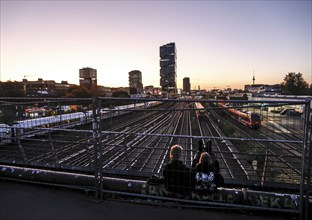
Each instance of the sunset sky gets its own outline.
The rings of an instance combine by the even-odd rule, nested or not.
[[[288,72],[301,72],[305,80],[310,84],[312,79],[311,13],[312,9],[311,1],[25,1],[1,1],[1,15],[0,19],[1,37],[0,45],[1,65],[0,81],[21,81],[25,76],[29,81],[41,78],[58,82],[65,80],[75,84],[79,84],[79,68],[90,67],[97,69],[99,85],[115,87],[128,86],[128,73],[132,70],[141,70],[144,86],[151,85],[159,87],[159,46],[175,41],[177,49],[177,70],[178,88],[182,87],[183,77],[190,77],[192,89],[199,86],[203,89],[222,88],[228,87],[242,89],[245,84],[252,84],[253,71],[255,73],[256,83],[267,84],[281,83]]]

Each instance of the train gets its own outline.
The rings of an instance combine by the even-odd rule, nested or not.
[[[14,122],[13,125],[0,124],[0,143],[9,143],[13,142],[18,139],[23,139],[32,137],[36,135],[42,135],[47,133],[51,131],[50,128],[60,128],[64,129],[73,128],[76,126],[87,124],[92,122],[93,118],[93,111],[89,109],[89,111],[64,114],[25,120],[19,121]],[[112,117],[128,113],[135,108],[149,108],[158,104],[160,102],[153,101],[145,103],[139,103],[120,106],[117,106],[113,108],[104,108],[100,109],[99,114],[101,115],[101,119]]]
[[[11,137],[11,127],[5,124],[0,124],[0,143],[10,143]]]
[[[228,106],[221,102],[218,103],[219,107],[223,108],[229,113],[232,118],[246,126],[253,129],[259,129],[261,126],[261,118],[260,114],[252,112],[248,112],[237,110]]]
[[[195,102],[194,105],[195,109],[197,109],[196,111],[196,115],[198,119],[202,119],[207,118],[207,112],[204,108],[202,104],[199,102]]]

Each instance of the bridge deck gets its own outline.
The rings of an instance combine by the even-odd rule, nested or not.
[[[284,214],[276,213],[243,212],[234,210],[201,209],[181,208],[174,207],[173,203],[163,206],[164,203],[156,206],[154,202],[150,205],[134,203],[129,203],[131,201],[106,199],[107,200],[97,201],[89,197],[81,191],[66,190],[58,188],[53,188],[44,186],[4,181],[0,181],[0,219],[4,220],[9,219],[31,219],[35,220],[50,219],[103,219],[147,219],[151,220],[177,219],[183,220],[184,219],[237,219],[273,219],[277,220],[282,219],[290,219],[291,217]]]

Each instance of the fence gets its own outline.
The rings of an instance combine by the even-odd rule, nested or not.
[[[290,212],[306,217],[309,204],[308,196],[311,191],[311,113],[310,100],[276,101],[272,100],[252,101],[156,99],[97,98],[89,99],[26,99],[1,98],[0,113],[0,149],[1,177],[22,178],[33,181],[39,181],[83,187],[87,187],[95,191],[97,197],[102,197],[105,192],[154,199],[159,199],[199,205],[206,204]],[[209,153],[215,157],[219,164],[220,174],[224,177],[225,187],[204,196],[194,192],[183,198],[174,196],[161,184],[147,184],[146,180],[154,175],[162,176],[165,164],[169,163],[170,146],[178,144],[183,147],[181,161],[189,167],[194,167],[193,159],[198,150],[198,142],[203,142],[205,147],[211,146]],[[202,105],[194,105],[198,101]]]

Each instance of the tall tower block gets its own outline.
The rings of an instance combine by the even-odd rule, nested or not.
[[[160,47],[160,85],[163,91],[172,92],[176,92],[177,90],[177,66],[176,59],[177,61],[176,53],[177,55],[176,47],[175,43],[169,43]]]

